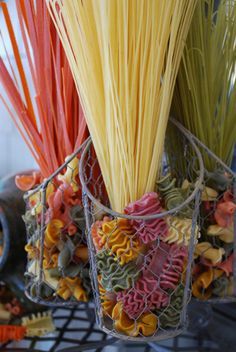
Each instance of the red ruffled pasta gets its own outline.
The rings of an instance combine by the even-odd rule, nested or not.
[[[161,289],[172,289],[174,290],[179,283],[184,268],[184,264],[187,256],[187,247],[183,246],[179,246],[175,244],[171,245],[165,243],[161,242],[158,246],[152,248],[149,252],[146,258],[146,266],[144,270],[144,277],[156,277],[157,280],[159,280],[159,285]]]
[[[159,309],[168,305],[169,301],[169,297],[167,293],[161,290],[158,286],[158,282],[155,278],[147,277],[142,276],[135,284],[134,288],[131,290],[126,290],[117,294],[117,300],[122,302],[123,309],[127,315],[131,318],[137,318],[143,313],[148,312],[153,309]]]
[[[165,238],[168,232],[168,227],[164,219],[160,218],[161,219],[154,219],[149,221],[137,220],[131,220],[131,223],[137,232],[137,235],[140,241],[145,244],[154,241],[159,237]],[[142,198],[134,202],[129,204],[124,210],[126,214],[137,216],[142,216],[156,214],[163,212],[158,195],[158,194],[154,192],[150,192],[145,194]]]

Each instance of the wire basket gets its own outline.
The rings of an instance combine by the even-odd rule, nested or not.
[[[51,306],[72,305],[87,301],[90,297],[91,288],[90,285],[88,255],[85,233],[85,223],[84,212],[82,204],[82,193],[78,173],[78,162],[85,143],[72,154],[60,168],[40,185],[26,194],[25,198],[27,206],[27,210],[24,218],[27,231],[27,241],[26,250],[28,254],[28,263],[26,273],[26,295],[35,302]]]
[[[182,147],[182,155],[176,155],[174,150],[163,156],[163,178],[157,182],[158,195],[156,192],[146,193],[139,201],[132,203],[125,208],[125,213],[120,214],[112,210],[109,206],[109,202],[103,200],[104,194],[102,190],[102,177],[94,178],[93,168],[97,167],[97,161],[91,151],[91,140],[85,148],[80,159],[80,178],[83,189],[83,197],[88,236],[88,242],[95,307],[98,325],[106,332],[121,339],[127,339],[137,341],[150,341],[170,338],[181,333],[187,324],[187,316],[186,311],[191,292],[190,287],[191,274],[194,245],[199,237],[198,214],[203,173],[203,165],[200,153],[189,134],[181,128],[176,127]],[[174,160],[179,157],[184,157],[189,161],[188,172],[183,175],[179,170],[174,168]]]
[[[235,250],[236,242],[236,174],[219,158],[212,152],[200,141],[196,137],[192,135],[202,154],[204,153],[208,158],[213,166],[211,172],[205,169],[204,178],[204,185],[201,199],[200,216],[201,239],[195,249],[195,264],[193,274],[193,296],[201,300],[214,303],[224,303],[236,301],[236,284],[235,286],[236,270]]]

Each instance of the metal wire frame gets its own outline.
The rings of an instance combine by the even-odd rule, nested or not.
[[[145,342],[171,338],[181,333],[187,327],[187,305],[190,298],[190,291],[189,289],[191,277],[191,265],[193,260],[195,229],[197,223],[198,211],[204,173],[204,166],[200,151],[195,144],[190,134],[184,129],[173,121],[172,122],[188,141],[196,154],[199,165],[199,175],[195,183],[193,193],[180,205],[171,210],[166,211],[155,215],[135,216],[125,214],[121,214],[100,203],[89,189],[85,170],[87,161],[86,158],[88,155],[91,145],[91,141],[88,142],[81,156],[79,167],[79,173],[83,191],[83,198],[88,235],[88,243],[90,258],[92,281],[97,317],[97,324],[107,333],[115,337],[122,339],[136,341],[147,341]],[[165,216],[178,214],[181,210],[193,200],[195,200],[194,210],[192,218],[191,237],[188,250],[188,262],[183,299],[181,319],[181,323],[177,329],[170,329],[167,331],[160,331],[156,335],[149,337],[137,337],[125,336],[113,331],[109,328],[106,327],[101,311],[101,301],[99,293],[98,280],[97,276],[98,274],[97,266],[95,257],[96,253],[93,243],[91,233],[91,228],[93,221],[93,217],[91,203],[103,212],[114,218],[122,218],[132,220],[138,220],[149,221],[155,219],[160,219]]]
[[[234,204],[235,202],[236,204],[236,172],[235,172],[227,165],[214,153],[202,142],[192,133],[180,124],[179,122],[172,118],[171,120],[174,121],[174,122],[176,126],[181,126],[185,131],[191,135],[191,137],[200,149],[200,151],[202,150],[210,156],[223,170],[229,174],[232,179]],[[206,300],[200,301],[203,302],[215,304],[220,303],[229,303],[236,302],[236,210],[234,213],[233,227],[234,229],[234,238],[233,261],[233,275],[234,279],[233,296],[228,296],[216,298],[211,298]]]
[[[83,142],[81,146],[76,149],[59,168],[39,185],[32,190],[28,191],[24,196],[25,201],[27,205],[30,198],[38,192],[40,192],[41,196],[40,203],[42,206],[42,210],[40,216],[40,228],[39,232],[40,246],[39,271],[39,275],[37,283],[37,290],[38,294],[33,297],[30,292],[31,283],[31,279],[27,280],[26,285],[25,293],[28,298],[32,301],[36,303],[51,307],[70,306],[76,306],[79,302],[70,300],[66,301],[57,297],[57,299],[48,301],[48,300],[41,298],[39,291],[40,290],[40,286],[43,280],[43,268],[44,248],[44,244],[46,224],[46,207],[47,209],[46,194],[47,188],[50,183],[52,183],[56,176],[58,176],[67,166],[74,158],[81,154],[84,148],[90,140],[90,136],[86,141]],[[29,242],[30,238],[27,230],[27,239]]]

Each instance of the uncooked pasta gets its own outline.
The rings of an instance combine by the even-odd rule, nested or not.
[[[217,8],[215,0],[200,0],[197,7],[194,15],[192,24],[190,28],[177,79],[173,103],[173,112],[178,119],[225,163],[230,167],[231,165],[236,137],[235,108],[236,106],[236,80],[235,76],[236,68],[236,44],[235,40],[236,36],[236,23],[235,19],[236,9],[236,2],[230,0],[220,1]],[[209,171],[214,171],[216,164],[213,159],[210,159],[207,153],[203,152],[203,156],[206,167]]]
[[[165,134],[174,85],[185,41],[197,0],[166,1],[160,0],[148,0],[144,1],[128,0],[73,0],[67,1],[59,0],[47,0],[48,6],[56,25],[69,60],[100,166],[112,208],[117,211],[121,211],[130,202],[138,199],[147,192],[154,190],[156,178],[161,168]]]

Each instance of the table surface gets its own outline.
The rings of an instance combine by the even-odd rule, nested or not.
[[[189,310],[190,325],[188,331],[173,339],[166,340],[159,343],[155,342],[148,344],[133,343],[120,341],[110,337],[100,330],[96,324],[93,306],[92,304],[82,304],[75,308],[57,308],[53,310],[54,321],[57,328],[55,332],[41,338],[28,338],[18,343],[8,343],[0,346],[0,351],[13,352],[26,352],[40,352],[44,351],[53,352],[77,352],[81,351],[112,352],[149,352],[153,351],[164,352],[191,352],[217,351],[232,352],[236,350],[236,336],[235,332],[236,324],[236,303],[212,305],[193,301],[190,305]]]

